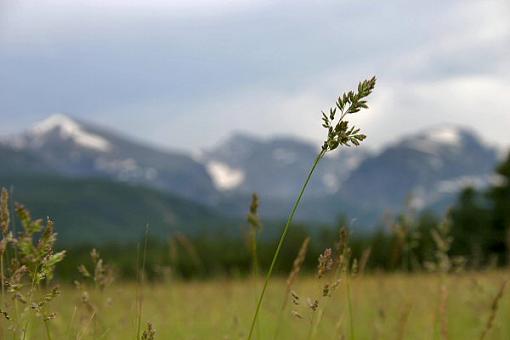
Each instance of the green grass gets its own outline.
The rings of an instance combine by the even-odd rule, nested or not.
[[[147,285],[144,290],[144,323],[150,321],[156,329],[156,339],[246,339],[255,305],[253,283],[245,280],[218,280],[202,282],[173,281]],[[441,339],[440,333],[434,334],[439,298],[439,277],[435,275],[421,274],[408,275],[398,274],[393,275],[381,274],[355,278],[351,283],[355,333],[357,339],[398,339],[397,333],[402,332],[402,339]],[[75,339],[78,333],[81,339],[134,339],[137,329],[136,284],[115,284],[101,293],[91,293],[91,300],[101,304],[92,320],[89,313],[80,303],[80,294],[73,286],[62,287],[62,295],[54,306],[57,316],[50,324],[53,339]],[[446,308],[449,339],[479,339],[490,314],[492,302],[503,280],[510,278],[510,271],[453,275],[447,277],[448,299]],[[343,334],[348,339],[349,331],[346,301],[344,291],[339,288],[325,307],[324,316],[313,339],[341,339]],[[286,281],[276,278],[268,290],[260,317],[260,339],[272,339]],[[291,303],[285,312],[279,339],[306,339],[309,330],[308,313],[306,309]],[[506,293],[502,297],[493,326],[486,339],[510,339],[510,294]],[[302,297],[317,295],[317,278],[308,277],[297,281],[294,290]],[[45,339],[45,331],[42,323],[37,323],[32,330],[31,339]],[[305,319],[299,319],[291,315],[291,309],[298,311]]]

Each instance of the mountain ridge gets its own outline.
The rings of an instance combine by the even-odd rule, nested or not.
[[[294,136],[278,136],[263,138],[248,134],[237,133],[204,151],[199,157],[188,155],[185,151],[160,149],[139,142],[106,128],[60,114],[51,116],[31,129],[0,143],[0,156],[7,160],[0,173],[52,174],[73,178],[97,178],[157,189],[210,207],[230,216],[243,216],[251,193],[258,192],[263,202],[269,202],[266,210],[261,212],[271,218],[283,218],[319,149],[310,142]],[[490,184],[492,172],[498,160],[498,150],[486,143],[471,129],[446,123],[403,136],[375,152],[364,147],[343,149],[323,159],[305,196],[305,206],[298,217],[309,220],[333,221],[340,214],[354,214],[358,218],[372,216],[368,222],[373,223],[374,217],[388,210],[399,211],[411,195],[417,208],[421,209],[439,202],[449,202],[456,192],[466,185],[484,186]]]
[[[0,186],[6,186],[11,190],[12,201],[25,204],[35,218],[50,216],[56,222],[59,244],[77,244],[124,243],[137,242],[142,239],[147,226],[149,227],[150,235],[161,239],[169,238],[172,234],[179,233],[190,235],[206,235],[224,232],[229,233],[238,222],[221,214],[209,207],[177,196],[152,189],[99,178],[69,178],[45,174],[36,176],[0,176]]]
[[[126,137],[111,131],[58,114],[38,123],[32,128],[12,138],[12,142],[3,143],[11,146],[20,152],[24,151],[33,155],[43,163],[52,166],[59,174],[72,177],[100,177],[142,185],[178,194],[186,198],[206,203],[214,199],[216,193],[211,180],[204,166],[183,152],[164,151],[133,141]]]

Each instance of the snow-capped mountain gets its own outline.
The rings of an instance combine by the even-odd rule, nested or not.
[[[387,209],[400,210],[408,199],[415,207],[420,208],[432,205],[450,195],[455,194],[467,185],[481,187],[488,185],[493,179],[493,173],[498,160],[498,151],[493,147],[486,144],[471,130],[454,126],[443,126],[429,129],[413,135],[405,137],[394,144],[387,147],[378,154],[367,157],[344,183],[342,190],[342,197],[351,201],[364,208]]]
[[[285,216],[311,165],[319,150],[319,145],[291,137],[280,137],[264,139],[244,134],[236,134],[216,146],[204,151],[200,157],[194,159],[183,152],[161,150],[135,142],[103,128],[62,115],[53,115],[21,134],[0,142],[1,177],[40,174],[80,178],[97,177],[146,186],[187,198],[232,215],[241,216],[245,214],[251,193],[258,192],[262,199],[264,217],[280,218]],[[362,148],[344,148],[324,158],[317,169],[305,198],[299,217],[310,220],[332,221],[341,213],[361,219],[362,215],[375,217],[386,210],[400,211],[410,197],[413,205],[418,208],[450,202],[461,189],[468,185],[482,187],[494,181],[493,174],[500,155],[496,148],[486,144],[471,130],[454,126],[441,126],[404,137],[374,154]]]
[[[285,199],[291,199],[295,194],[297,189],[302,183],[308,169],[319,151],[318,146],[295,138],[287,137],[281,137],[269,139],[263,139],[241,134],[236,134],[214,148],[206,151],[203,155],[203,159],[212,178],[219,190],[246,194],[257,192],[266,197]],[[360,148],[356,150],[346,148],[330,157],[329,155],[322,161],[307,195],[314,196],[320,196],[338,192],[344,179],[353,171],[366,156],[367,152]]]
[[[183,153],[158,150],[135,142],[104,129],[91,124],[79,121],[62,114],[56,114],[38,123],[27,131],[4,142],[4,148],[9,147],[17,152],[17,157],[24,153],[23,157],[32,159],[32,170],[36,171],[40,168],[52,168],[56,174],[74,177],[105,177],[121,181],[140,184],[181,195],[187,198],[202,202],[209,202],[216,196],[216,190],[204,166]]]
[[[90,133],[76,121],[63,114],[55,114],[33,126],[25,136],[25,141],[27,145],[33,148],[41,147],[48,143],[52,137],[59,143],[63,141],[70,141],[77,146],[99,152],[106,152],[111,151],[112,147],[108,140],[98,134]],[[21,141],[21,146],[24,144]]]

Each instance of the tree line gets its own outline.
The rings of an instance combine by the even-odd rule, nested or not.
[[[490,266],[501,266],[509,263],[510,233],[510,155],[495,169],[494,182],[487,188],[480,190],[470,187],[464,189],[458,196],[456,201],[445,216],[440,216],[430,211],[415,212],[405,211],[390,222],[382,223],[371,233],[357,233],[354,228],[349,242],[354,257],[364,261],[363,271],[414,271],[427,270],[427,263],[433,260],[438,248],[438,235],[442,236],[447,244],[447,254],[468,269],[478,269]],[[249,230],[245,230],[243,239],[236,234],[186,236],[182,234],[173,235],[166,240],[148,238],[146,250],[142,249],[143,240],[138,244],[106,244],[97,249],[105,260],[112,264],[120,278],[131,279],[137,276],[137,263],[143,252],[146,257],[147,277],[154,280],[172,277],[200,279],[215,276],[248,276],[252,271],[253,261],[250,249]],[[337,241],[339,228],[347,225],[347,218],[342,218],[336,227],[321,226],[294,225],[275,270],[283,276],[291,267],[304,239],[311,235],[311,241],[303,269],[311,272],[316,269],[317,259],[324,249],[334,247]],[[68,249],[67,259],[61,265],[57,275],[63,278],[72,278],[79,275],[76,268],[89,260],[90,246],[81,246]],[[268,268],[277,240],[260,237],[257,241],[258,265],[263,269]],[[274,223],[264,228],[275,228],[279,224]]]

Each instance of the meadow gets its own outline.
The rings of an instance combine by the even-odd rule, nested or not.
[[[488,264],[475,270],[467,267],[465,259],[449,255],[453,241],[447,221],[436,225],[431,230],[433,249],[426,251],[431,254],[419,267],[409,271],[402,270],[413,263],[408,242],[400,243],[401,237],[394,239],[404,268],[385,272],[371,265],[370,247],[360,253],[352,250],[348,227],[342,227],[337,235],[330,235],[330,246],[318,254],[311,251],[314,240],[307,236],[290,258],[282,258],[288,265],[285,271],[278,270],[268,286],[255,323],[252,316],[257,309],[261,289],[267,281],[261,277],[269,263],[259,266],[256,233],[260,228],[257,210],[258,201],[254,195],[248,220],[251,225],[251,272],[186,278],[168,266],[159,268],[157,276],[150,277],[146,275],[149,268],[158,268],[157,260],[146,255],[151,251],[148,237],[131,252],[135,262],[136,280],[117,277],[116,268],[94,248],[75,270],[75,281],[54,276],[56,267],[66,263],[66,250],[55,250],[56,234],[51,220],[33,219],[27,209],[18,204],[15,209],[23,231],[13,234],[9,229],[8,193],[3,189],[1,204],[2,239],[1,244],[2,297],[0,331],[3,339],[247,339],[253,324],[253,339],[510,339],[510,296],[506,290],[510,275],[507,267]],[[189,238],[184,244],[190,249],[179,257],[199,256],[195,246]],[[284,257],[289,257],[288,251],[283,251]],[[314,265],[305,267],[307,261]]]
[[[192,282],[177,280],[148,284],[142,286],[124,283],[114,284],[103,291],[91,291],[89,297],[93,307],[89,308],[83,300],[82,293],[73,286],[63,286],[61,294],[53,308],[58,316],[50,325],[53,339],[136,339],[139,310],[138,292],[143,297],[142,320],[151,322],[156,331],[156,339],[246,339],[261,280],[249,279],[217,279]],[[487,272],[453,274],[445,277],[429,274],[361,274],[351,280],[353,339],[481,339],[486,330],[485,339],[510,339],[510,295],[506,294],[498,299],[498,294],[503,283],[510,278],[510,272],[501,270]],[[299,305],[290,302],[280,316],[282,303],[287,283],[283,278],[276,278],[270,288],[261,315],[256,333],[257,339],[273,339],[279,326],[279,339],[351,339],[351,333],[345,287],[341,287],[314,312],[307,306],[306,297],[314,298],[322,293],[318,278],[307,275],[297,280],[293,288],[303,302]],[[44,340],[46,332],[40,321],[34,324],[30,338]],[[311,317],[317,318],[320,312],[322,319],[311,335]]]

